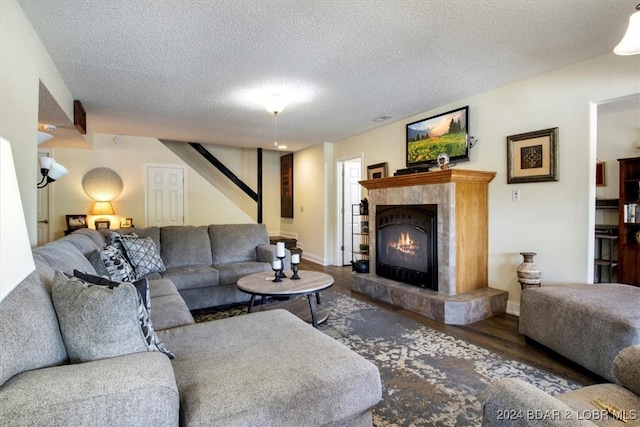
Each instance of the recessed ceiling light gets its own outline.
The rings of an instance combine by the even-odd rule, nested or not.
[[[393,117],[392,116],[384,115],[377,118],[373,119],[374,122],[381,122],[389,119]]]

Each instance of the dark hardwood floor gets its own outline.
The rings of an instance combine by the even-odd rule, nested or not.
[[[333,290],[342,293],[413,320],[428,327],[448,334],[492,351],[507,358],[513,359],[555,374],[585,385],[589,385],[608,381],[538,344],[525,339],[518,331],[518,317],[507,314],[492,317],[482,321],[462,326],[446,325],[401,308],[391,305],[368,296],[351,290],[351,280],[352,270],[350,266],[343,267],[325,266],[302,260],[300,265],[301,269],[320,271],[327,273],[334,277],[334,283]]]

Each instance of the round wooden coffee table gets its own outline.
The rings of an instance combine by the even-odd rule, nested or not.
[[[309,319],[295,307],[295,302],[286,302],[279,304],[269,304],[269,309],[276,308],[285,308],[307,321],[311,320],[314,327],[328,319],[328,309],[319,306],[321,302],[319,292],[333,285],[334,281],[333,277],[327,274],[313,271],[298,270],[299,280],[291,280],[292,271],[285,273],[288,277],[279,282],[273,282],[274,273],[258,273],[246,276],[238,280],[237,285],[239,290],[251,294],[251,298],[248,313],[254,311],[255,298],[258,296],[262,297],[262,304],[259,308],[264,309],[265,297],[290,297],[303,295],[307,297],[311,318]]]

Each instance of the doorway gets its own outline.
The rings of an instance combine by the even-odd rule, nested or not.
[[[337,183],[338,209],[339,217],[337,221],[338,227],[338,235],[336,240],[338,244],[336,260],[340,260],[342,262],[336,262],[337,265],[350,265],[352,260],[353,243],[352,240],[352,231],[356,225],[353,221],[359,221],[359,217],[354,217],[352,210],[353,205],[361,203],[362,188],[358,182],[362,179],[362,154],[361,156],[338,160],[336,169],[338,172]]]
[[[185,169],[183,166],[166,165],[146,165],[146,227],[155,226],[184,225],[185,221],[184,179]]]
[[[49,219],[50,215],[50,186],[48,185],[37,190],[37,246],[43,245],[51,240],[50,233],[50,223]],[[36,174],[36,182],[40,181],[42,177],[39,165],[39,159],[42,157],[50,157],[51,152],[42,150],[43,151],[38,151],[38,158]]]

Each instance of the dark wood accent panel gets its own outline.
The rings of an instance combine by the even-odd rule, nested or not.
[[[280,157],[281,163],[280,167],[281,179],[281,217],[286,218],[294,218],[293,193],[293,153]]]
[[[635,236],[640,230],[640,157],[618,159],[620,172],[619,189],[619,215],[618,248],[618,281],[622,283],[640,286],[640,246]],[[634,207],[639,205],[638,209],[632,209],[635,213],[630,212],[629,205]]]

